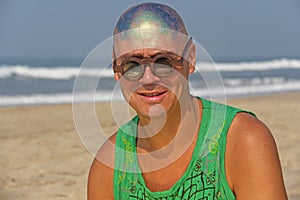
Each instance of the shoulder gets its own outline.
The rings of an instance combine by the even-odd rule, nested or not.
[[[236,115],[229,130],[227,140],[226,155],[225,159],[227,163],[226,165],[227,177],[233,190],[239,199],[285,199],[285,191],[279,158],[275,141],[268,127],[262,122],[255,117],[249,114],[241,112]]]
[[[254,116],[244,112],[239,112],[234,118],[230,127],[228,135],[228,142],[232,142],[236,148],[241,148],[246,151],[246,150],[250,150],[249,154],[257,149],[262,150],[262,148],[266,150],[276,148],[275,141],[268,127],[264,123]]]
[[[113,199],[113,185],[114,163],[115,153],[116,133],[108,139],[102,146],[99,150],[92,164],[89,172],[88,183],[88,199],[90,200],[103,199],[103,198],[108,199]]]
[[[261,142],[269,142],[273,143],[275,142],[271,133],[269,129],[264,123],[254,116],[245,112],[241,112],[237,113],[233,120],[229,130],[231,134],[231,136],[235,137],[231,139],[237,140],[246,144],[251,145],[254,141],[254,143]]]

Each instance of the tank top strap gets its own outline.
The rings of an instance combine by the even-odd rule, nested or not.
[[[116,138],[115,152],[114,175],[114,195],[115,199],[122,199],[124,194],[128,194],[132,188],[131,188],[130,184],[131,184],[136,182],[136,174],[140,172],[136,158],[135,146],[136,142],[136,133],[138,122],[138,117],[136,116],[127,123],[121,126],[118,131]]]
[[[233,193],[231,190],[226,178],[225,163],[225,156],[226,146],[228,131],[236,115],[241,112],[245,112],[255,116],[252,112],[247,111],[237,108],[203,99],[201,98],[203,110],[204,121],[203,125],[205,125],[207,130],[203,144],[202,148],[199,152],[199,157],[201,161],[202,165],[202,170],[204,174],[207,174],[207,176],[211,176],[211,182],[216,183],[216,187],[219,191],[215,195],[220,199],[236,199]]]

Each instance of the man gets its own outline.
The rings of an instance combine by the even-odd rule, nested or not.
[[[88,200],[105,199],[250,199],[287,199],[279,160],[274,140],[268,128],[251,113],[238,109],[208,101],[191,95],[188,82],[189,75],[194,72],[196,60],[196,50],[191,38],[187,37],[187,32],[181,18],[177,12],[168,6],[156,3],[142,3],[127,10],[120,16],[114,31],[114,45],[113,60],[114,76],[119,82],[125,99],[136,112],[137,116],[118,130],[100,149],[90,169],[88,185]],[[113,164],[113,168],[107,165],[103,160],[108,160]]]

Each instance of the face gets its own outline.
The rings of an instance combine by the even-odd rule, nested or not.
[[[139,117],[154,118],[160,117],[166,114],[177,114],[178,110],[180,113],[180,105],[184,104],[185,99],[190,97],[188,83],[189,74],[194,71],[194,45],[188,45],[186,60],[184,58],[182,62],[171,62],[173,61],[177,61],[181,59],[181,57],[165,50],[150,48],[136,50],[126,53],[127,54],[116,59],[116,64],[125,68],[123,73],[115,73],[115,79],[120,81],[120,85],[125,98],[136,111]],[[136,63],[140,63],[136,71],[140,73],[138,77],[133,79],[128,77],[126,73],[128,66],[130,67],[132,59]],[[167,68],[171,65],[171,71]],[[158,66],[162,66],[165,65],[164,67],[155,67]],[[160,63],[157,65],[152,63]]]

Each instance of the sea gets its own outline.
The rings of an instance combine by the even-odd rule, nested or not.
[[[88,101],[86,90],[74,90],[74,84],[80,75],[84,77],[88,80],[93,80],[99,83],[95,90],[94,101],[109,101],[118,99],[122,100],[122,96],[119,90],[111,69],[103,68],[89,68],[82,71],[79,65],[61,65],[57,64],[53,65],[7,64],[0,64],[0,107],[34,105],[72,103],[74,100],[74,91],[76,91],[76,102],[81,102]],[[198,75],[191,75],[190,80],[193,95],[209,98],[210,96],[232,98],[243,97],[300,91],[300,59],[282,58],[269,60],[257,61],[221,62],[215,62],[214,67],[199,64],[199,68]],[[101,78],[99,78],[99,70],[101,71]],[[215,83],[214,79],[218,79]],[[119,91],[120,95],[116,95]]]

